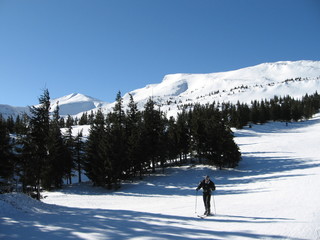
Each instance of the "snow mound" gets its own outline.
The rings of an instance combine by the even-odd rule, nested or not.
[[[20,193],[9,193],[5,194],[1,194],[0,197],[0,215],[2,215],[10,213],[25,213],[30,214],[47,212],[51,206],[49,205],[34,199],[24,194]]]

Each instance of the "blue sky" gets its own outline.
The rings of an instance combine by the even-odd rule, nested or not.
[[[125,93],[152,83],[160,83],[166,74],[177,73],[206,73],[226,71],[251,66],[265,62],[304,60],[320,60],[320,0],[160,0],[5,0],[0,0],[0,104],[7,104],[15,106],[24,106],[36,104],[44,88],[48,88],[52,99],[72,93],[82,93],[109,102],[113,102],[118,91]]]

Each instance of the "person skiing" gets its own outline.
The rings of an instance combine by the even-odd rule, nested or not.
[[[203,214],[207,216],[211,214],[210,206],[211,194],[212,191],[215,191],[215,185],[213,181],[211,180],[209,176],[205,176],[204,178],[205,179],[201,181],[196,189],[197,191],[202,188],[203,190],[203,200],[205,208],[205,213]]]

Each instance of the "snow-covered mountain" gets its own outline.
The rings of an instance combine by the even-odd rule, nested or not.
[[[265,63],[254,66],[231,71],[205,74],[185,74],[181,73],[166,75],[160,83],[148,85],[146,87],[134,90],[123,95],[124,107],[128,104],[130,99],[129,94],[133,95],[134,101],[138,103],[138,108],[142,109],[147,101],[151,97],[160,106],[162,111],[166,112],[170,116],[175,116],[180,106],[196,103],[228,102],[236,103],[237,101],[249,103],[253,100],[269,99],[275,96],[282,96],[289,95],[296,98],[302,97],[307,93],[312,95],[316,91],[320,92],[320,61],[283,61],[271,63]],[[95,111],[100,108],[105,113],[109,112],[115,103],[108,103],[80,94],[71,94],[60,98],[53,99],[51,109],[54,110],[57,104],[59,104],[61,116],[65,116],[69,114],[80,117],[86,111]],[[0,113],[7,115],[10,113],[17,114],[16,108],[5,105],[0,105]]]
[[[215,102],[229,102],[236,103],[237,101],[249,103],[253,100],[270,99],[276,95],[280,96],[289,95],[293,97],[301,97],[307,93],[312,94],[316,91],[320,91],[320,61],[297,61],[295,62],[285,61],[273,63],[265,63],[255,66],[232,71],[207,74],[174,74],[166,75],[160,84],[149,85],[143,88],[135,90],[131,92],[135,100],[140,106],[144,104],[150,96],[161,106],[163,111],[167,112],[170,115],[174,115],[177,110],[177,106],[196,102],[202,104]],[[127,93],[124,97],[124,102],[128,101],[129,97]]]
[[[0,104],[0,113],[2,117],[6,119],[11,116],[15,119],[18,115],[23,115],[25,113],[29,114],[29,108],[27,107],[16,107],[4,104]]]
[[[94,110],[92,109],[97,109],[103,106],[107,103],[97,99],[78,93],[74,93],[69,95],[54,99],[51,99],[51,104],[50,108],[52,113],[56,108],[59,104],[59,111],[61,116],[76,115],[84,112]],[[12,107],[14,106],[0,104],[0,114],[5,118],[12,116],[15,118],[17,115],[25,113],[30,114],[29,107]]]
[[[107,103],[97,99],[78,93],[74,93],[69,95],[51,100],[51,108],[52,110],[56,109],[57,105],[59,105],[59,111],[61,116],[74,115],[76,115],[80,113],[103,107]]]

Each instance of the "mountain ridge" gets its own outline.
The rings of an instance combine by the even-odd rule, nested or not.
[[[320,90],[320,61],[304,60],[298,61],[283,61],[263,63],[253,66],[224,72],[208,73],[178,73],[165,75],[160,83],[153,84],[149,84],[142,88],[136,89],[123,95],[123,103],[126,108],[131,94],[141,110],[150,97],[156,102],[159,107],[170,116],[175,116],[181,106],[197,103],[204,104],[214,102],[228,102],[235,103],[238,101],[245,103],[249,103],[253,100],[269,99],[275,96],[282,96],[289,95],[296,98],[300,98],[306,94],[312,94]],[[108,103],[86,95],[78,93],[73,93],[62,97],[51,100],[51,109],[54,110],[59,103],[60,115],[65,116],[70,115],[79,117],[85,112],[97,111],[99,108],[105,113],[111,111],[115,103]],[[8,105],[0,105],[0,113],[6,116],[10,113],[16,115],[21,113],[23,107],[12,107]]]

